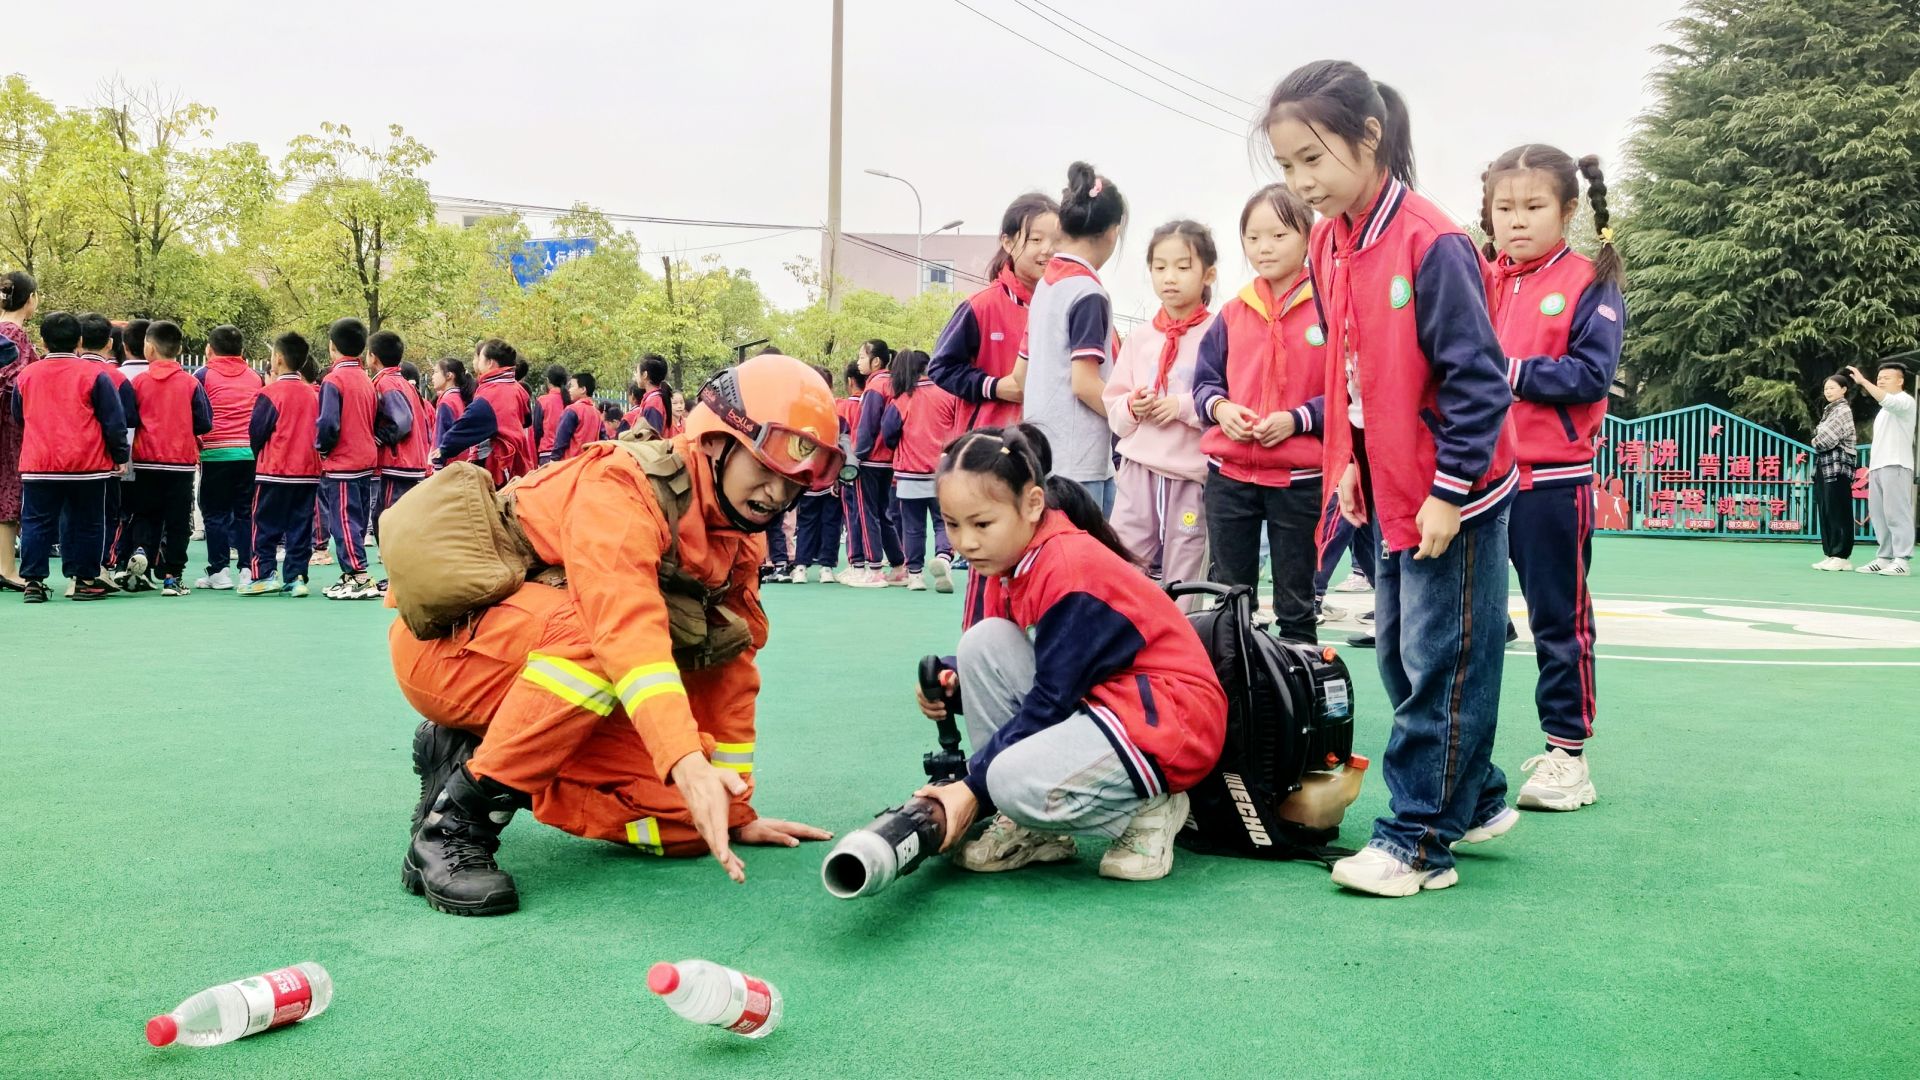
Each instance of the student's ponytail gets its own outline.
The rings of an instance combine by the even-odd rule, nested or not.
[[[1613,240],[1607,198],[1607,188],[1597,155],[1587,155],[1579,160],[1578,168],[1587,185],[1587,193],[1601,247],[1593,260],[1595,280],[1624,288],[1624,270],[1623,261]]]
[[[1415,174],[1409,111],[1405,101],[1398,91],[1388,85],[1376,82],[1374,86],[1384,107],[1384,115],[1380,118],[1382,134],[1376,158],[1391,176],[1409,185],[1414,184]]]
[[[1318,130],[1330,131],[1359,148],[1368,136],[1366,120],[1375,119],[1382,130],[1374,153],[1376,164],[1391,176],[1411,186],[1415,176],[1409,112],[1404,98],[1392,87],[1375,81],[1357,65],[1349,61],[1320,60],[1296,68],[1274,88],[1254,136],[1257,140],[1265,137],[1265,129],[1284,117],[1297,117]]]
[[[1024,423],[1002,428],[980,428],[956,438],[943,449],[938,475],[943,476],[955,471],[990,475],[1003,482],[1016,502],[1029,485],[1039,484],[1045,494],[1047,508],[1061,512],[1070,522],[1134,566],[1143,565],[1114,531],[1083,485],[1065,478],[1051,475],[1051,447],[1044,434],[1032,424]]]
[[[1490,263],[1498,260],[1499,252],[1495,240],[1495,233],[1491,206],[1492,202],[1491,167],[1483,172],[1481,178],[1483,193],[1480,225],[1485,237],[1481,250],[1486,260]]]

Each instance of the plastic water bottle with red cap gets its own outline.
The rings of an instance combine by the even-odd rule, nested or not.
[[[316,1017],[328,1008],[333,992],[331,977],[320,964],[305,962],[253,977],[216,986],[193,995],[169,1013],[152,1018],[146,1025],[147,1040],[157,1048],[178,1042],[193,1047],[213,1046]]]
[[[763,1038],[777,1027],[782,1017],[782,999],[779,991],[762,979],[703,960],[687,960],[677,963],[659,962],[648,971],[648,989],[660,996],[672,1010],[689,1021],[716,1026],[748,1038]]]

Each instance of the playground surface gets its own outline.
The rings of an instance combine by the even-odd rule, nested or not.
[[[1180,856],[1168,880],[1140,885],[1099,879],[1095,844],[1074,862],[998,876],[969,875],[937,861],[870,900],[834,901],[818,881],[826,846],[744,849],[748,884],[733,887],[710,860],[661,860],[519,820],[506,833],[500,861],[520,882],[522,911],[493,920],[444,917],[401,890],[398,870],[417,784],[407,757],[415,719],[392,684],[381,605],[199,593],[0,609],[0,650],[8,670],[0,759],[0,1074],[10,1077],[621,1076],[671,1077],[1214,1076],[1896,1077],[1920,1075],[1919,835],[1912,826],[1920,738],[1920,582],[1812,572],[1813,545],[1601,538],[1594,553],[1601,713],[1590,751],[1600,802],[1574,815],[1529,814],[1508,837],[1463,858],[1458,887],[1397,902],[1341,893],[1318,865]],[[756,756],[759,810],[845,832],[913,790],[933,731],[911,706],[912,665],[923,652],[952,650],[959,597],[814,585],[768,585],[771,625]],[[203,987],[307,959],[325,964],[337,986],[331,1010],[311,1022],[210,1050],[148,1048],[142,1024]],[[644,989],[650,963],[706,957],[768,978],[786,997],[783,1027],[757,1043],[679,1021]],[[1513,776],[1542,743],[1532,716],[1533,663],[1524,639],[1508,653],[1496,760]],[[1357,680],[1357,751],[1378,756],[1390,726],[1371,652],[1341,648]],[[1387,791],[1370,775],[1342,839],[1362,844]]]

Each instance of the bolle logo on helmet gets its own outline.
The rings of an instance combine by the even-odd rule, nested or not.
[[[1271,846],[1272,842],[1264,828],[1259,812],[1239,775],[1234,773],[1223,773],[1222,776],[1239,812],[1250,839],[1257,846]]]
[[[1327,338],[1324,330],[1320,325],[1316,324],[1308,327],[1305,334],[1305,340],[1310,346],[1317,347],[1325,346]]]
[[[1567,307],[1567,298],[1563,293],[1555,292],[1545,297],[1541,302],[1539,309],[1542,314],[1549,317],[1557,316],[1565,311]]]
[[[1404,276],[1397,275],[1392,278],[1389,291],[1389,298],[1391,305],[1394,309],[1400,309],[1406,307],[1411,301],[1413,297],[1413,291],[1410,281]]]

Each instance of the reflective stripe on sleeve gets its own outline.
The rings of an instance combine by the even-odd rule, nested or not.
[[[716,742],[711,759],[713,765],[742,773],[751,772],[753,768],[754,750],[754,743],[734,743]]]
[[[521,677],[567,701],[604,717],[610,714],[617,700],[613,685],[575,662],[546,654],[532,653]]]
[[[677,666],[670,661],[636,667],[620,679],[615,689],[620,701],[631,714],[638,705],[653,697],[669,693],[686,694]]]

